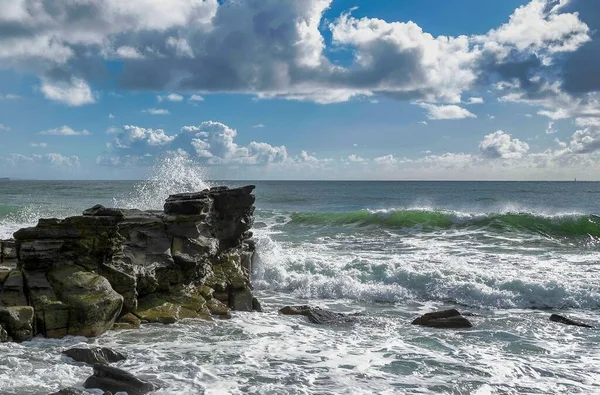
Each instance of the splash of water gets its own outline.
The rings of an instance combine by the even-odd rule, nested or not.
[[[123,197],[113,198],[114,206],[126,208],[136,208],[144,210],[158,210],[162,209],[165,199],[170,195],[178,193],[187,193],[200,191],[210,187],[210,185],[206,180],[206,170],[198,164],[191,160],[188,155],[174,154],[169,156],[165,156],[152,167],[148,179],[139,183],[134,187],[134,191]]]

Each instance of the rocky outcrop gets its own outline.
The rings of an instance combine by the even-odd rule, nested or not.
[[[84,348],[76,347],[63,351],[62,354],[70,358],[76,362],[82,362],[89,365],[100,364],[106,365],[127,359],[125,355],[121,353],[105,347]]]
[[[587,328],[595,328],[592,326],[587,324],[572,320],[572,319],[559,315],[555,314],[552,314],[549,319],[551,321],[564,324],[567,325],[575,326]]]
[[[453,329],[466,328],[470,328],[474,325],[458,311],[454,309],[445,310],[427,313],[415,319],[412,323],[413,325],[417,325],[436,328],[449,328]]]
[[[1,242],[2,262],[4,267],[0,267],[0,309],[28,306],[33,316],[31,333],[51,337],[70,335],[96,336],[112,328],[123,329],[136,327],[141,322],[171,323],[184,318],[210,319],[212,315],[228,316],[231,309],[247,311],[260,310],[260,304],[253,296],[250,281],[251,265],[255,247],[250,230],[253,224],[254,186],[232,189],[220,187],[196,193],[172,195],[166,200],[163,211],[108,208],[98,205],[84,211],[83,215],[64,219],[40,219],[37,226],[19,230],[14,235],[15,240]],[[0,312],[0,325],[14,338],[8,325]]]
[[[142,395],[157,390],[158,386],[144,380],[139,379],[128,372],[117,368],[100,364],[94,365],[94,373],[84,383],[84,388],[94,389],[96,388],[114,393],[121,392],[125,392],[130,395]]]

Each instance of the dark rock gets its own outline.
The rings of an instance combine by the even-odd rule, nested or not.
[[[76,388],[70,387],[72,388],[67,388],[63,389],[48,395],[86,395],[90,393],[83,391]]]
[[[279,310],[280,313],[286,315],[299,315],[306,316],[310,322],[317,324],[350,324],[356,322],[356,318],[352,315],[334,312],[314,306],[304,305],[298,306],[286,306]]]
[[[109,391],[114,393],[119,392],[126,392],[130,395],[142,395],[158,389],[157,386],[147,381],[139,379],[130,373],[121,369],[100,364],[96,364],[94,367],[94,374],[87,379],[84,384],[84,388],[97,388],[105,391]]]
[[[112,363],[118,362],[126,359],[125,355],[109,348],[101,347],[97,347],[93,348],[75,348],[67,349],[61,353],[77,362],[83,362],[90,365],[98,364],[102,364],[106,365]]]
[[[0,342],[7,342],[9,339],[7,331],[0,325]]]
[[[575,321],[563,316],[555,314],[552,314],[549,319],[554,322],[561,323],[566,325],[570,325],[575,326],[587,328],[594,328],[593,326]]]
[[[6,331],[13,341],[20,342],[30,340],[34,334],[34,309],[29,306],[16,306],[12,307],[0,307],[0,324]]]
[[[416,319],[411,323],[414,325],[418,325],[436,328],[450,328],[454,329],[463,328],[470,328],[473,326],[471,322],[463,316],[455,309],[449,309],[451,310],[446,310],[427,313]]]

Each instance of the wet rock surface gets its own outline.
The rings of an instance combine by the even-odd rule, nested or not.
[[[315,306],[303,305],[297,306],[286,306],[279,310],[280,313],[286,315],[301,315],[306,317],[311,323],[318,324],[352,324],[356,322],[356,315],[351,315],[335,312]]]
[[[448,309],[450,310],[445,310],[427,313],[415,319],[412,323],[413,325],[417,325],[436,328],[445,328],[452,329],[469,328],[473,327],[472,323],[466,318],[456,309]]]
[[[105,347],[83,348],[74,347],[64,351],[61,353],[77,362],[82,362],[89,365],[100,364],[106,365],[127,359],[125,355],[121,353]]]
[[[124,370],[117,368],[100,364],[94,365],[94,373],[84,382],[84,387],[90,389],[99,389],[113,393],[121,392],[125,392],[129,395],[141,395],[160,389],[157,385],[138,378]]]
[[[111,329],[132,329],[144,322],[172,323],[185,318],[209,319],[213,316],[228,316],[231,310],[253,311],[262,309],[253,295],[250,278],[255,247],[250,230],[253,224],[254,202],[253,185],[234,189],[220,187],[195,193],[172,195],[166,200],[163,211],[145,211],[130,209],[108,208],[98,205],[84,211],[83,215],[64,219],[40,219],[37,226],[19,230],[14,235],[14,240],[0,241],[0,325],[14,341],[27,340],[36,335],[57,338],[67,335],[97,336]]]
[[[594,327],[588,324],[582,323],[560,315],[554,314],[552,314],[549,319],[551,321],[567,325],[582,327],[587,328],[594,328]]]

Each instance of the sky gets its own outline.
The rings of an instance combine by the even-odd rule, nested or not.
[[[418,0],[74,0],[0,0],[0,177],[35,179],[142,179],[160,163],[174,157],[204,169],[212,179],[505,180],[600,180],[600,1],[594,0]]]

